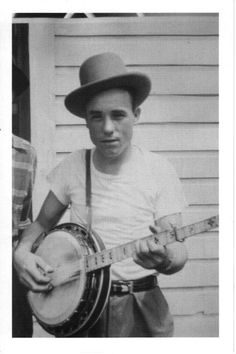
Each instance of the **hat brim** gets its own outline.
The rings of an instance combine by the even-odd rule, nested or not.
[[[133,106],[138,107],[146,98],[149,94],[151,89],[151,82],[148,76],[144,74],[140,73],[127,73],[122,75],[111,77],[107,79],[100,80],[80,87],[74,90],[66,96],[65,101],[65,105],[68,110],[73,114],[82,118],[86,118],[86,104],[91,97],[100,92],[113,88],[124,88],[131,92],[133,99]]]
[[[27,89],[29,85],[29,81],[25,74],[24,74],[22,70],[20,70],[13,62],[12,67],[12,87],[16,96],[18,96],[22,93]]]

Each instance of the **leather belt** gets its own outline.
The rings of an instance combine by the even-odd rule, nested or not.
[[[152,275],[146,277],[135,280],[125,281],[121,280],[117,281],[113,281],[112,280],[110,296],[117,295],[123,295],[138,292],[150,290],[156,287],[158,284],[156,275]]]

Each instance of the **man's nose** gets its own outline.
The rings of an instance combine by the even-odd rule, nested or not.
[[[104,125],[103,129],[105,134],[109,134],[109,135],[113,133],[114,131],[114,124],[111,118],[110,117],[106,117],[104,121]]]

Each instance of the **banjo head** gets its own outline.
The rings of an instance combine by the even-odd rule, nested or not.
[[[84,258],[85,250],[79,241],[79,235],[73,235],[73,233],[62,229],[53,229],[39,245],[35,253],[54,269],[54,271],[48,275],[52,278],[52,283],[55,286],[52,291],[36,293],[31,291],[28,292],[28,299],[34,314],[39,321],[48,326],[56,326],[61,325],[67,321],[71,315],[77,308],[82,298],[85,289],[86,281],[86,276],[84,262]]]

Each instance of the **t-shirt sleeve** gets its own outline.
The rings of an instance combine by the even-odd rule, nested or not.
[[[69,182],[69,175],[70,177],[69,168],[69,163],[68,158],[60,163],[48,174],[46,178],[50,185],[50,190],[54,193],[57,198],[62,204],[67,205],[70,203]]]
[[[158,189],[155,200],[155,220],[165,216],[177,213],[181,213],[188,205],[184,194],[182,185],[179,179],[175,170],[172,166],[167,160],[163,160],[161,164],[161,168],[157,168],[156,173],[156,177],[158,181]]]

